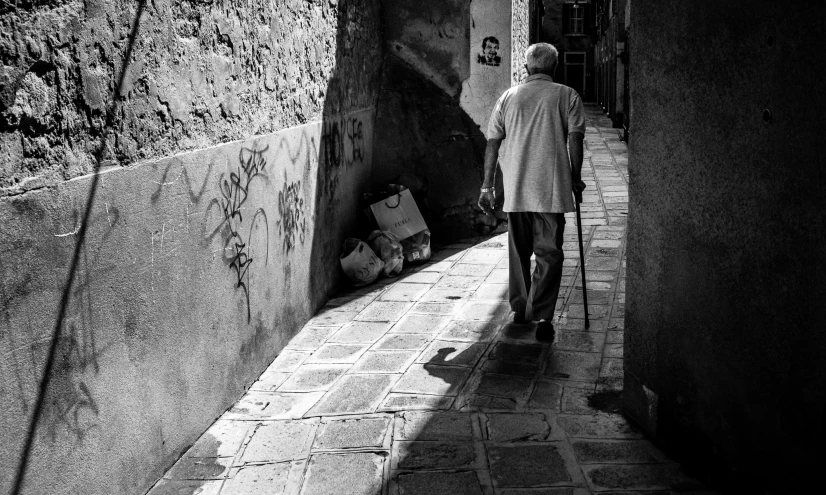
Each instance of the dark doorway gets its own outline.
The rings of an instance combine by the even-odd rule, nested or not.
[[[586,56],[585,52],[566,52],[564,56],[565,81],[566,85],[576,90],[580,97],[584,95],[586,84]]]

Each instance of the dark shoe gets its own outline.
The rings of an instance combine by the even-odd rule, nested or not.
[[[537,323],[536,332],[536,340],[544,342],[553,342],[555,334],[554,328],[551,322],[543,319]]]
[[[518,324],[523,324],[528,323],[528,322],[525,317],[525,313],[515,312],[513,318],[513,323]]]

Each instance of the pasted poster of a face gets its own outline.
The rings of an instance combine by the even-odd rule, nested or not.
[[[482,52],[477,55],[477,63],[490,66],[499,66],[501,62],[501,58],[498,54],[500,44],[498,39],[493,36],[488,36],[483,39],[482,44]]]

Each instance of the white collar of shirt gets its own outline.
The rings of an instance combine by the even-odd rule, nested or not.
[[[524,81],[525,82],[529,82],[535,80],[546,80],[552,82],[553,82],[553,78],[550,76],[545,74],[539,73],[537,74],[531,75],[527,77]]]

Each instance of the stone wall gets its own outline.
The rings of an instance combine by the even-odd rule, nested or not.
[[[363,9],[363,0],[275,0],[271,2],[214,0],[151,1],[101,0],[26,0],[2,3],[0,21],[0,195],[14,194],[90,173],[99,157],[107,166],[127,166],[137,162],[271,132],[320,119],[323,113],[342,108],[363,108],[371,104],[371,70],[348,73],[349,85],[328,86],[337,66],[336,47],[366,70],[375,63],[376,50],[354,50],[373,35],[372,8]],[[347,24],[348,31],[337,32],[339,26]]]
[[[519,84],[527,75],[524,57],[525,52],[530,45],[531,8],[532,0],[513,0],[512,4],[511,51],[511,81],[512,85]]]
[[[707,0],[634,0],[631,10],[631,94],[633,109],[629,164],[629,214],[625,348],[625,396],[627,412],[670,447],[727,480],[734,492],[795,493],[817,486],[824,461],[823,446],[826,436],[826,349],[824,215],[826,203],[823,161],[824,97],[817,91],[799,91],[792,88],[818,88],[826,78],[826,66],[818,62],[826,51],[825,8],[822,3],[783,4],[766,0],[750,0],[734,4]]]
[[[3,47],[4,78],[3,138],[21,146],[3,145],[5,197],[0,198],[0,393],[0,493],[10,492],[21,458],[29,460],[23,492],[27,494],[141,494],[242,393],[326,299],[339,280],[339,252],[343,238],[356,229],[359,200],[370,181],[381,44],[379,2],[368,0],[251,2],[157,2],[146,4],[134,34],[133,56],[124,57],[139,2],[20,2],[17,11],[3,3]],[[111,95],[123,58],[129,59],[123,89],[113,105]],[[56,151],[34,156],[24,151],[38,141]],[[38,62],[31,62],[34,33],[43,35]],[[40,386],[51,355],[54,359],[43,390]],[[100,173],[88,175],[99,156],[103,166]],[[28,432],[34,432],[30,451],[25,450]]]

